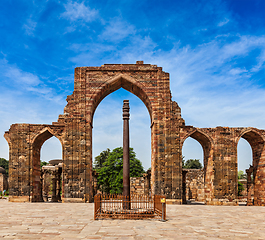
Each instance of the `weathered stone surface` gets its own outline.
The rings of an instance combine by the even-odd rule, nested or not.
[[[8,178],[5,171],[1,166],[0,168],[0,192],[3,192],[3,190],[8,190]]]
[[[175,199],[180,203],[182,199],[182,146],[186,138],[191,137],[197,140],[202,146],[204,153],[204,190],[206,204],[219,204],[222,198],[236,204],[237,198],[237,143],[242,136],[250,143],[253,152],[254,200],[254,205],[265,205],[265,152],[264,147],[265,131],[254,128],[230,128],[226,127],[206,128],[198,128],[191,126],[186,126],[181,116],[181,110],[177,103],[172,101],[169,85],[169,74],[162,71],[162,68],[139,61],[135,64],[106,64],[99,67],[79,67],[75,69],[74,86],[74,93],[67,97],[67,105],[64,110],[64,114],[60,115],[58,121],[50,125],[36,124],[13,124],[9,131],[5,133],[5,137],[9,144],[10,153],[10,189],[11,199],[26,198],[30,201],[41,201],[40,176],[40,150],[43,143],[53,135],[61,141],[63,152],[63,190],[62,201],[92,201],[93,197],[92,176],[92,125],[94,113],[99,103],[109,94],[122,87],[139,97],[147,107],[151,120],[151,186],[152,194],[165,194],[168,199]]]
[[[186,199],[188,200],[193,199],[196,201],[205,201],[204,190],[204,170],[202,169],[187,169],[186,178]]]

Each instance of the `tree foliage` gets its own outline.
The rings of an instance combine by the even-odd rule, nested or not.
[[[41,161],[41,169],[44,165],[45,167],[48,163],[49,162]]]
[[[239,170],[238,173],[238,179],[247,179],[247,175],[242,171],[244,170]]]
[[[0,158],[0,167],[4,168],[6,170],[7,176],[9,172],[9,161],[3,158]]]
[[[245,189],[243,184],[239,181],[238,180],[238,196],[242,196],[242,191]],[[239,170],[238,173],[238,178],[239,180],[242,179],[247,179],[247,175],[245,174],[243,170]]]
[[[98,175],[97,181],[98,187],[102,192],[106,193],[117,194],[121,194],[123,190],[123,149],[121,146],[110,151],[109,148],[97,157],[103,157],[100,159],[104,159],[106,153],[109,150],[108,156],[102,164],[102,167],[95,168]],[[132,148],[130,148],[129,156],[130,160],[130,177],[140,177],[144,171],[141,161],[136,158],[136,155]]]
[[[182,168],[189,169],[202,169],[202,165],[199,160],[200,159],[189,159],[186,161],[184,160],[184,156],[182,159]]]
[[[95,170],[102,168],[104,163],[105,163],[110,153],[110,149],[108,147],[107,150],[102,151],[99,156],[96,156],[95,159],[94,166],[93,166]]]
[[[244,187],[242,183],[238,181],[238,196],[242,196],[242,192],[244,189]]]

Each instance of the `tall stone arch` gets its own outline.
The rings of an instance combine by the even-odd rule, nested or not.
[[[94,113],[98,105],[106,96],[122,87],[140,98],[146,106],[150,115],[151,123],[151,186],[153,194],[164,193],[168,198],[181,199],[181,172],[179,142],[177,131],[178,122],[184,123],[180,115],[180,109],[171,99],[171,94],[169,86],[169,74],[162,71],[162,68],[152,65],[139,62],[134,64],[111,65],[107,64],[100,67],[83,67],[75,69],[75,88],[73,94],[67,97],[68,104],[65,109],[64,115],[61,117],[66,125],[65,142],[64,157],[65,157],[63,167],[65,194],[63,201],[70,201],[74,198],[85,201],[91,201],[93,196],[91,183],[92,175],[92,123]]]

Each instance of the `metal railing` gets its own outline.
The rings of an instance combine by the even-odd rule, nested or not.
[[[166,208],[165,197],[160,195],[155,195],[154,197],[150,197],[146,195],[131,195],[130,198],[126,196],[120,195],[97,194],[94,198],[94,220],[101,219],[135,219],[158,218],[162,218],[164,221],[166,218]]]

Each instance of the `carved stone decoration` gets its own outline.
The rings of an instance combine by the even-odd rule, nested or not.
[[[106,64],[99,67],[77,67],[75,70],[73,94],[67,97],[67,104],[62,115],[59,115],[58,121],[49,125],[41,124],[13,124],[4,135],[9,145],[9,185],[10,201],[42,201],[41,192],[40,152],[44,142],[53,136],[57,137],[61,142],[63,155],[62,172],[62,202],[89,202],[93,200],[92,153],[92,126],[94,113],[98,105],[106,96],[122,87],[140,98],[147,108],[150,115],[151,125],[151,194],[165,194],[167,199],[175,203],[182,203],[182,147],[186,138],[191,137],[195,139],[201,144],[204,154],[204,201],[208,204],[220,204],[224,198],[231,204],[237,204],[237,143],[241,137],[247,140],[251,145],[253,154],[253,167],[254,205],[265,205],[265,151],[264,147],[265,131],[254,128],[230,128],[226,127],[206,128],[198,128],[191,126],[187,126],[181,116],[181,110],[177,103],[172,100],[170,88],[169,74],[165,72],[159,67],[138,61],[134,64]]]

